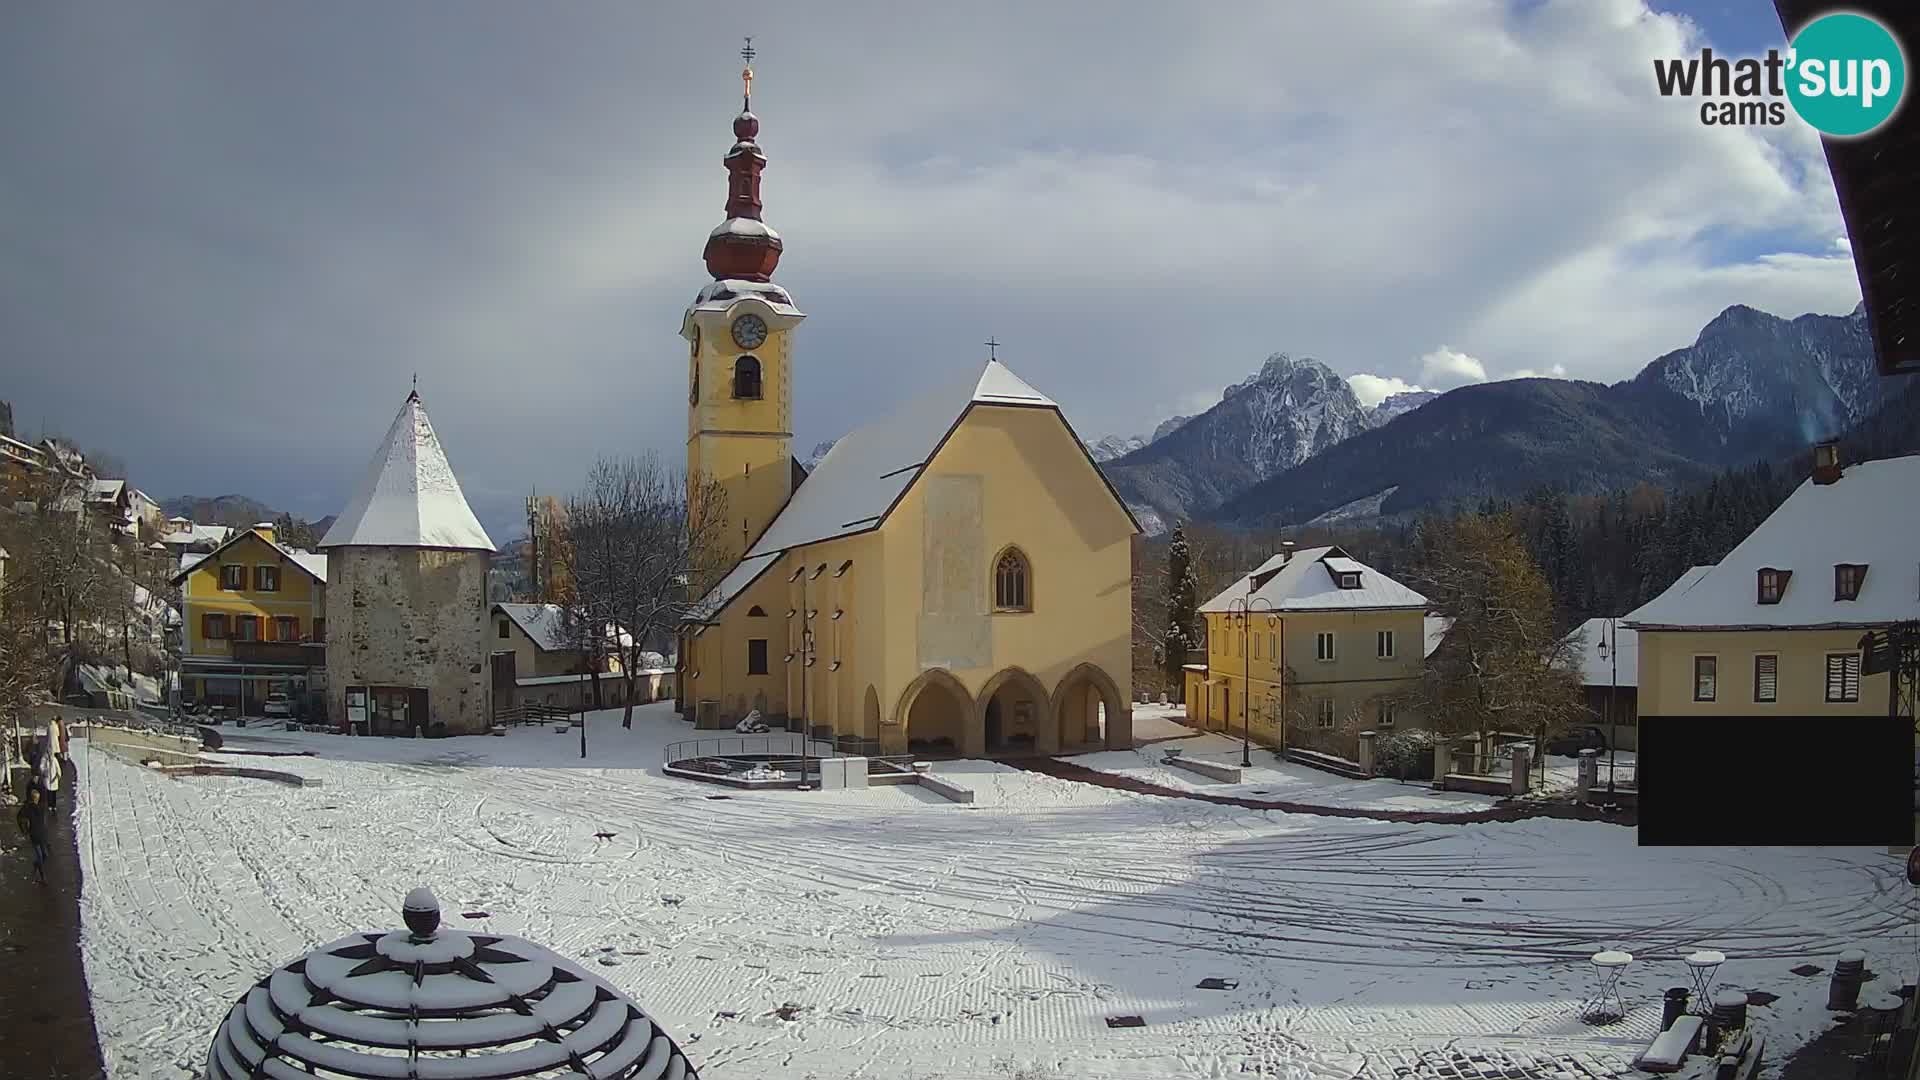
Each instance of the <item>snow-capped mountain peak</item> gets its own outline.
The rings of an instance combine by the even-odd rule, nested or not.
[[[1391,394],[1366,413],[1372,426],[1379,427],[1404,414],[1422,406],[1440,396],[1440,392],[1431,390],[1415,390]]]

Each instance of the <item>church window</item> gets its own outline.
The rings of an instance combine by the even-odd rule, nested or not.
[[[1031,611],[1031,588],[1029,566],[1026,558],[1017,548],[1008,548],[996,562],[995,575],[995,609],[1002,611]]]
[[[734,370],[734,391],[733,395],[736,399],[755,400],[762,398],[762,376],[760,362],[754,356],[741,356],[736,360]]]
[[[748,675],[768,675],[768,639],[749,639],[748,644]]]
[[[760,605],[753,605],[746,614],[750,617],[766,617],[766,611]]]

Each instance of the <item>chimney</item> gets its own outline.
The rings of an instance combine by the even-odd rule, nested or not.
[[[251,530],[270,543],[275,542],[276,538],[276,530],[273,522],[258,522],[253,525]]]
[[[1283,565],[1289,564],[1293,555],[1295,545],[1292,540],[1286,540],[1282,542]]]
[[[1835,483],[1842,477],[1842,467],[1837,439],[1829,439],[1815,444],[1813,466],[1811,477],[1813,484],[1828,485]]]

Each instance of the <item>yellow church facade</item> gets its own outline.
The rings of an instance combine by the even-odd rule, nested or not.
[[[724,492],[728,543],[742,555],[703,598],[681,633],[678,681],[682,711],[701,728],[730,728],[749,711],[868,753],[982,756],[1131,746],[1131,550],[1139,528],[1053,401],[994,359],[958,367],[932,389],[842,438],[809,474],[791,456],[795,338],[804,316],[771,277],[783,247],[760,219],[758,121],[746,110],[735,120],[727,219],[709,238],[705,260],[715,280],[698,295],[681,325],[688,348],[688,474],[692,485],[709,480]]]

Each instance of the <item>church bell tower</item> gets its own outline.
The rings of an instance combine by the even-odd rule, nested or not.
[[[761,176],[767,160],[756,142],[760,122],[751,110],[752,49],[750,37],[742,50],[743,110],[733,121],[734,145],[723,160],[730,180],[724,221],[710,233],[704,252],[706,266],[714,281],[701,291],[683,319],[682,335],[689,344],[688,484],[711,479],[725,495],[728,543],[742,555],[791,498],[794,477],[791,450],[791,336],[804,315],[772,278],[784,248],[779,235],[762,221]]]

